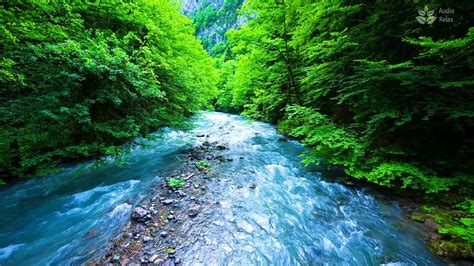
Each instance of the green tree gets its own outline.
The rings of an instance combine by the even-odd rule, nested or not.
[[[217,78],[213,60],[209,58],[200,44],[194,37],[194,32],[191,26],[192,21],[180,14],[178,7],[164,0],[141,0],[139,1],[103,2],[76,1],[70,2],[18,1],[8,1],[0,5],[0,55],[0,133],[0,176],[5,179],[45,174],[62,162],[120,153],[122,144],[137,136],[144,135],[162,126],[178,123],[195,111],[209,107],[210,100],[217,92],[215,85]]]

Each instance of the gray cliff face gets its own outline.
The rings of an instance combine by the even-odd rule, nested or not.
[[[184,4],[181,8],[182,11],[187,15],[192,13],[206,6],[210,3],[211,4],[215,7],[221,8],[224,4],[224,0],[182,0],[180,1]]]
[[[181,9],[185,15],[193,19],[196,31],[196,35],[202,42],[207,51],[212,55],[215,55],[223,52],[227,44],[225,34],[228,30],[237,28],[246,21],[243,17],[238,16],[238,10],[243,4],[244,0],[181,0],[182,4]]]

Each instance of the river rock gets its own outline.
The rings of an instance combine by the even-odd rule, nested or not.
[[[153,240],[153,238],[148,236],[146,236],[143,238],[143,242],[145,243],[149,242]]]
[[[136,207],[132,212],[131,217],[135,220],[140,221],[144,221],[148,219],[149,217],[149,211],[141,207]]]
[[[257,185],[256,183],[253,183],[249,185],[249,188],[254,189],[258,186]]]
[[[162,204],[168,205],[174,202],[174,200],[172,199],[167,199],[160,202],[164,203]]]
[[[156,254],[154,255],[152,255],[149,259],[148,261],[152,263],[153,263],[158,259],[158,255]]]
[[[188,216],[192,218],[197,216],[199,212],[200,211],[196,208],[192,208],[194,209],[190,209],[188,212]]]
[[[219,150],[224,150],[228,148],[224,145],[220,144],[216,146],[216,149]]]
[[[176,191],[175,191],[178,196],[181,197],[185,197],[186,196],[186,192],[185,194],[182,190],[178,190]]]
[[[160,234],[160,236],[164,238],[167,237],[168,233],[166,231],[162,231]]]

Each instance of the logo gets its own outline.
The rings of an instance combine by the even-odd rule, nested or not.
[[[437,18],[438,17],[434,16],[434,10],[429,10],[428,6],[425,5],[424,9],[422,10],[418,10],[419,17],[418,15],[416,18],[416,20],[421,24],[433,24],[434,20],[435,22]]]

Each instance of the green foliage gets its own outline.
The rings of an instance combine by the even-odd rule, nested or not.
[[[456,205],[456,207],[471,214],[472,215],[474,215],[474,200],[466,200],[460,203],[461,204]]]
[[[132,2],[83,2],[9,1],[0,5],[0,125],[0,176],[4,179],[47,174],[59,163],[104,155],[114,155],[121,151],[120,145],[134,137],[144,135],[162,126],[177,124],[197,110],[209,107],[209,100],[216,94],[215,83],[217,76],[213,62],[195,38],[190,20],[180,14],[179,8],[164,0],[141,0]]]
[[[185,182],[183,179],[175,178],[169,178],[167,181],[167,186],[171,188],[177,188],[182,186],[186,183]]]
[[[420,25],[415,18],[423,7],[411,1],[400,3],[358,1],[264,1],[249,0],[242,7],[243,13],[251,19],[245,26],[227,33],[231,49],[230,56],[221,63],[220,90],[216,107],[222,110],[241,112],[248,117],[277,123],[283,132],[301,139],[311,149],[304,154],[304,164],[317,163],[321,160],[344,167],[346,174],[384,186],[413,189],[431,193],[454,190],[471,195],[474,190],[474,136],[470,133],[474,125],[474,26],[468,20],[458,19],[456,23],[442,23],[437,21],[432,25]],[[472,17],[473,3],[464,3],[457,6],[456,17]],[[429,7],[436,9],[443,6],[442,1],[433,1]]]
[[[197,161],[195,164],[196,167],[201,170],[208,169],[212,166],[210,165],[209,161],[205,160],[199,160],[201,161]]]
[[[437,223],[441,225],[437,232],[444,235],[451,240],[449,241],[460,242],[466,242],[474,246],[474,200],[467,200],[450,209],[441,208],[425,205],[420,209],[433,219]]]

